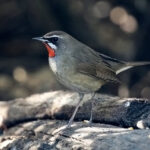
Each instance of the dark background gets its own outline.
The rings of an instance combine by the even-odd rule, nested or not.
[[[55,79],[49,69],[48,65],[47,52],[42,44],[32,40],[32,37],[40,36],[52,30],[62,30],[70,34],[79,40],[85,43],[94,49],[110,56],[129,61],[150,61],[150,0],[101,0],[103,1],[95,0],[33,0],[35,1],[27,0],[0,0],[0,100],[6,100],[18,97],[24,97],[37,92],[44,92],[53,90],[64,89]],[[145,97],[150,98],[150,66],[145,66],[143,67],[135,68],[118,75],[122,82],[122,85],[115,85],[109,84],[104,86],[101,90],[102,93],[117,95],[124,97]]]

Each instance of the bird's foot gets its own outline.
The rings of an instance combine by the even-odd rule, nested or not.
[[[72,118],[71,118],[68,123],[66,127],[66,128],[70,128],[72,124],[73,121]]]
[[[83,98],[84,94],[79,93],[79,98],[80,96],[79,102],[78,102],[76,107],[72,115],[66,128],[70,128],[75,116],[77,112],[81,102]]]
[[[85,123],[90,127],[92,127],[92,121],[88,120],[84,120],[83,122]]]

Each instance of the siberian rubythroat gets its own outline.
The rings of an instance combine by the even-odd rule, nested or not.
[[[66,86],[68,88],[79,93],[80,98],[78,103],[72,116],[69,121],[68,126],[69,127],[71,125],[80,104],[83,98],[85,93],[93,93],[91,99],[95,98],[94,97],[95,92],[100,89],[103,85],[109,82],[119,82],[119,80],[116,75],[130,68],[137,66],[145,65],[150,64],[150,62],[127,62],[118,60],[105,55],[95,51],[91,48],[74,38],[70,35],[62,31],[54,31],[48,33],[41,37],[33,38],[33,39],[41,41],[46,47],[46,48],[48,52],[49,60],[49,64],[52,70],[59,82]],[[91,112],[90,123],[92,120],[92,110]]]

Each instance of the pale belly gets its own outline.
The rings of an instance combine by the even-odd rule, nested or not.
[[[49,63],[52,70],[56,76],[56,77],[60,83],[61,83],[68,88],[75,91],[83,93],[88,93],[97,91],[104,83],[104,81],[99,80],[95,78],[91,77],[87,75],[82,74],[74,71],[68,63],[67,63],[68,65],[57,64],[55,60],[51,59],[49,59]]]
[[[57,78],[59,81],[61,83],[67,87],[68,88],[75,91],[83,93],[95,92],[96,91],[104,84],[103,81],[97,80],[90,77],[86,75],[78,74],[73,74],[75,75],[70,75],[70,76],[66,78],[67,77],[63,77],[60,75],[58,75]]]

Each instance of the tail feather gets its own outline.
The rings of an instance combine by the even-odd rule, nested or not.
[[[128,62],[126,63],[120,68],[116,71],[116,74],[118,74],[124,71],[137,66],[150,65],[150,62]]]
[[[134,66],[132,67],[136,66],[149,65],[150,65],[150,62],[129,62],[125,64],[128,66]]]

